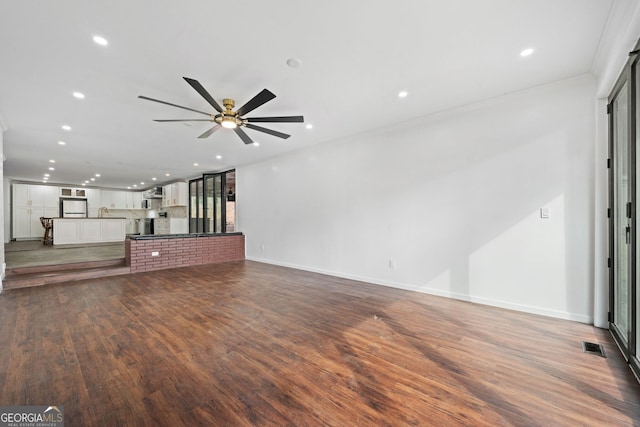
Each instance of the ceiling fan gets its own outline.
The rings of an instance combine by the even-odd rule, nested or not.
[[[209,121],[217,124],[202,134],[197,138],[205,138],[222,128],[232,129],[242,140],[246,145],[255,142],[240,128],[244,127],[269,134],[286,140],[290,135],[252,124],[253,123],[304,123],[304,116],[260,117],[244,118],[243,116],[276,97],[270,90],[264,89],[234,112],[235,100],[227,98],[223,99],[224,110],[197,80],[183,77],[186,82],[191,85],[219,114],[213,114],[155,99],[144,96],[137,96],[139,98],[172,106],[209,116],[207,119],[179,119],[153,120],[157,122],[176,122]]]

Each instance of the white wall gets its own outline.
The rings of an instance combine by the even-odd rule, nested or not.
[[[247,258],[408,289],[590,323],[593,317],[593,226],[593,191],[595,80],[587,75],[502,97],[454,111],[428,117],[336,142],[323,144],[282,157],[237,169],[238,222],[247,239]],[[551,219],[540,219],[539,208],[550,207]]]

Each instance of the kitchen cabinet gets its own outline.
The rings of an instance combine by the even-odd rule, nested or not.
[[[141,209],[142,199],[142,193],[140,192],[106,190],[102,190],[100,198],[101,200],[100,206],[109,209]]]
[[[162,205],[163,207],[176,206],[188,206],[188,184],[184,182],[177,182],[163,186],[163,192]]]
[[[84,188],[75,188],[64,187],[60,188],[60,195],[61,197],[70,198],[87,198],[87,194],[88,190]]]
[[[86,189],[86,193],[88,213],[88,217],[98,217],[99,212],[99,208],[102,207],[101,202],[101,189]]]
[[[12,205],[13,225],[13,238],[18,239],[27,239],[42,238],[44,234],[44,229],[41,224],[40,217],[59,217],[59,188],[55,186],[36,185],[26,184],[13,184],[13,201]]]
[[[13,189],[13,198],[15,206],[53,207],[57,208],[59,205],[59,191],[58,187],[41,185],[21,184],[14,184]]]
[[[59,216],[59,212],[58,208],[33,207],[23,206],[18,207],[14,205],[13,212],[13,238],[18,239],[39,239],[43,237],[44,233],[44,229],[41,224],[40,217],[54,218]]]
[[[101,190],[100,201],[100,206],[109,209],[120,209],[125,208],[126,203],[126,199],[125,192],[121,191],[109,190]]]
[[[94,243],[111,242],[119,242],[125,240],[125,218],[58,218],[53,221],[53,245],[68,244]]]
[[[141,209],[142,207],[142,193],[140,192],[127,192],[126,199],[126,208],[129,209]]]

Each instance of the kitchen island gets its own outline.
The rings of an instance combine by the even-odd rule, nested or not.
[[[53,218],[53,245],[70,244],[102,243],[113,242],[123,242],[125,239],[125,218],[102,218],[95,217],[91,218]]]

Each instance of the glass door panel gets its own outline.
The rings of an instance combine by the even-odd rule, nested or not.
[[[196,233],[197,231],[198,216],[197,201],[197,181],[190,181],[189,184],[189,233]]]
[[[227,189],[226,198],[226,232],[234,232],[236,219],[235,218],[235,194],[236,190],[235,185],[235,171],[231,171],[226,174],[225,179],[225,188]]]
[[[203,233],[203,228],[202,216],[203,214],[203,186],[202,179],[199,179],[190,181],[189,186],[189,233]]]
[[[215,233],[214,222],[215,212],[214,205],[214,175],[204,175],[205,204],[205,233]]]
[[[613,250],[614,267],[613,296],[613,324],[624,348],[628,346],[629,318],[630,272],[629,256],[630,252],[630,222],[627,216],[627,208],[629,201],[629,170],[628,163],[629,155],[628,114],[628,104],[627,83],[625,82],[613,102],[612,120],[614,168],[613,173],[613,213],[614,217]]]
[[[223,220],[224,218],[222,213],[223,207],[222,199],[223,195],[222,178],[224,177],[220,174],[214,177],[214,194],[215,216],[215,225],[214,232],[219,233],[223,233]]]

